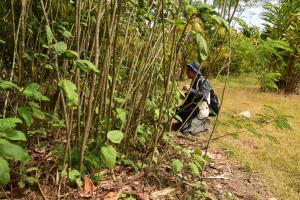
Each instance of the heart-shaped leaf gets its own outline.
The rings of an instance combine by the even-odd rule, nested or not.
[[[77,52],[71,50],[67,50],[60,55],[61,58],[70,59],[78,59],[79,55]]]
[[[114,167],[116,163],[117,151],[110,145],[106,146],[103,146],[101,149],[101,153],[103,160],[103,164],[108,168],[112,168]]]
[[[78,60],[74,61],[75,66],[80,68],[80,69],[85,72],[94,71],[92,72],[99,74],[97,73],[101,73],[100,72],[94,64],[88,60]]]
[[[78,104],[79,99],[78,95],[76,91],[76,85],[70,81],[68,80],[61,80],[58,85],[61,87],[65,94],[67,98],[68,105],[69,107],[75,109]]]
[[[120,143],[124,136],[124,133],[118,130],[112,130],[114,131],[110,131],[107,133],[107,137],[111,142],[116,143],[118,143],[116,144]]]
[[[16,89],[20,89],[19,86],[12,82],[8,81],[0,81],[0,89],[7,90],[15,88]]]
[[[24,95],[28,97],[30,97],[40,101],[49,101],[49,98],[43,95],[38,91],[39,87],[40,86],[36,83],[30,83],[32,84],[28,85],[22,93]]]
[[[207,43],[203,36],[199,33],[195,33],[196,42],[198,49],[198,55],[201,59],[202,60],[206,60],[208,56],[208,48]]]
[[[47,25],[46,26],[46,31],[47,39],[47,43],[48,45],[52,44],[53,40],[53,34],[50,27]]]
[[[22,122],[20,119],[16,118],[3,118],[5,119],[0,119],[0,131],[5,131],[5,130],[14,128],[18,125],[15,124],[19,123],[23,123]]]
[[[67,49],[67,44],[61,41],[56,43],[53,45],[53,47],[56,53],[60,55],[60,54],[64,53]]]
[[[17,161],[26,162],[28,161],[30,157],[29,156],[28,154],[21,146],[10,143],[9,141],[4,139],[0,139],[0,156],[6,159],[12,159]]]
[[[32,117],[31,113],[28,108],[29,107],[24,106],[20,106],[18,109],[18,113],[19,115],[24,121],[27,127],[31,127],[30,126],[32,123]]]
[[[10,140],[23,141],[27,141],[25,134],[23,132],[15,130],[8,130],[4,132],[0,132],[0,137],[6,138]]]

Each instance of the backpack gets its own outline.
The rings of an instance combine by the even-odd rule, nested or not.
[[[209,116],[215,116],[219,113],[220,109],[220,107],[218,97],[217,95],[211,87],[210,94],[210,103],[209,108],[210,106],[210,111]]]

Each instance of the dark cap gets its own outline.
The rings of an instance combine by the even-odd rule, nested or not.
[[[197,73],[201,73],[200,70],[201,68],[197,63],[193,62],[189,64],[187,64],[187,67],[191,69],[195,72]]]

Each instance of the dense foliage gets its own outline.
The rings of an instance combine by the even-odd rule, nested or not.
[[[263,90],[269,90],[273,91],[279,89],[288,94],[295,93],[299,85],[300,68],[299,67],[299,30],[300,22],[299,17],[300,5],[299,1],[291,1],[287,0],[280,4],[264,4],[265,11],[263,15],[263,19],[265,22],[262,33],[258,27],[249,27],[245,22],[240,19],[236,19],[240,26],[242,31],[233,34],[232,43],[233,66],[232,70],[237,73],[250,72],[255,72],[258,74],[260,84]]]
[[[191,41],[189,48],[196,49],[200,63],[208,57],[208,47],[206,38],[212,33],[206,31],[211,31],[220,26],[228,28],[226,21],[207,8],[200,5],[196,8],[185,1],[92,1],[94,0],[73,2],[24,0],[22,1],[1,1],[1,29],[0,33],[2,54],[1,61],[1,115],[3,122],[1,120],[1,136],[3,145],[15,145],[8,140],[30,141],[33,145],[41,136],[47,139],[52,137],[61,142],[56,143],[58,161],[62,163],[61,170],[66,168],[75,169],[84,174],[91,170],[114,167],[118,157],[123,154],[129,157],[136,156],[157,157],[157,143],[169,129],[171,120],[174,116],[174,109],[178,102],[177,76],[181,61],[179,55],[183,43]],[[11,149],[17,156],[1,154],[1,165],[5,170],[1,171],[2,185],[9,182],[9,170],[7,160],[11,159],[23,161],[17,151],[27,154],[22,147],[24,143],[18,142],[17,150]],[[204,17],[201,9],[208,9]],[[61,130],[59,137],[56,132]],[[139,149],[138,153],[132,149]]]
[[[254,71],[260,74],[262,87],[266,89],[282,88],[288,93],[294,92],[299,82],[299,26],[298,3],[288,1],[277,7],[267,6],[266,20],[273,26],[268,25],[264,36],[255,30],[246,34],[236,32],[229,26],[240,1],[232,1],[228,4],[215,4],[222,9],[219,13],[210,6],[197,2],[168,0],[156,1],[132,0],[128,1],[106,0],[101,1],[91,0],[64,1],[56,0],[0,0],[0,52],[0,145],[0,186],[7,185],[10,181],[21,188],[37,182],[32,174],[40,169],[33,164],[29,165],[31,149],[35,149],[36,145],[46,144],[53,147],[54,165],[61,177],[68,177],[71,184],[81,186],[83,176],[90,173],[95,173],[104,168],[112,169],[118,164],[125,163],[140,169],[143,165],[137,166],[132,160],[142,159],[146,164],[157,163],[160,154],[158,143],[170,136],[171,121],[175,115],[175,110],[179,103],[178,78],[183,75],[182,65],[195,59],[207,69],[208,73],[222,73],[230,69],[237,73]],[[190,161],[185,165],[199,179],[207,159],[196,149],[190,156]],[[183,163],[176,159],[171,162],[171,168],[176,174],[182,171]]]

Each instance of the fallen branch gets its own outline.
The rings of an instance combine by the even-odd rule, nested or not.
[[[203,179],[229,179],[229,178],[225,176],[228,174],[221,174],[223,175],[216,176],[212,177],[214,176],[207,177],[203,177]]]
[[[151,193],[151,198],[155,199],[162,196],[165,196],[174,192],[178,190],[178,188],[175,188],[169,187],[167,188],[166,188],[162,190],[154,192]]]

